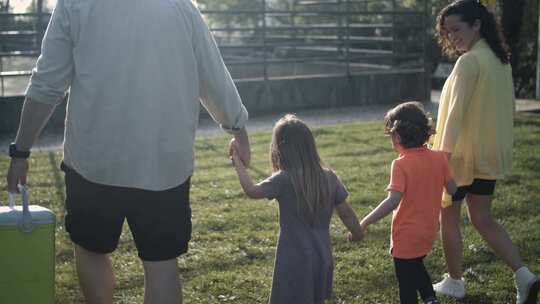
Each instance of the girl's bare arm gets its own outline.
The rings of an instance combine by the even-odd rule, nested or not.
[[[254,184],[248,172],[237,151],[233,147],[232,152],[232,158],[233,164],[237,173],[241,185],[243,189],[247,196],[251,198],[256,199],[264,198],[264,194],[262,190],[258,185]]]
[[[350,204],[346,202],[343,202],[336,206],[336,210],[341,220],[350,232],[349,239],[351,241],[361,241],[363,238],[363,232],[358,220],[358,218],[354,210]]]

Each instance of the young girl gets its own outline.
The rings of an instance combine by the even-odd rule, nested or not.
[[[293,115],[286,115],[278,121],[274,127],[270,150],[270,156],[273,172],[271,176],[258,184],[254,184],[233,146],[232,157],[243,190],[251,198],[261,198],[276,199],[279,204],[280,222],[280,232],[277,247],[271,294],[269,304],[319,304],[332,297],[333,262],[329,229],[330,221],[334,207],[345,225],[350,231],[349,240],[361,240],[363,235],[355,213],[350,205],[345,201],[348,194],[345,188],[334,172],[324,167],[317,151],[313,135],[305,123]]]
[[[461,202],[466,198],[469,216],[472,224],[489,245],[515,273],[515,282],[517,290],[517,304],[536,304],[536,299],[540,286],[540,280],[525,267],[517,249],[502,226],[495,221],[491,214],[491,208],[496,181],[511,171],[512,162],[513,136],[514,93],[509,51],[495,18],[480,1],[470,0],[462,0],[454,2],[443,9],[438,16],[436,30],[443,53],[452,58],[459,57],[441,92],[436,134],[433,148],[447,152],[453,174],[459,187],[455,196],[445,195],[443,202],[445,207],[441,213],[441,231],[443,244],[449,275],[434,287],[437,292],[458,298],[465,297],[465,285],[462,279],[462,240],[459,227]]]
[[[362,229],[366,230],[369,225],[376,222],[393,211],[391,234],[391,253],[394,259],[395,271],[399,286],[399,296],[402,304],[417,303],[417,290],[425,303],[438,304],[432,285],[430,277],[423,263],[423,259],[431,249],[437,235],[441,205],[441,195],[444,187],[452,194],[456,187],[450,173],[446,156],[443,152],[433,151],[424,146],[433,131],[429,124],[429,121],[420,103],[408,102],[399,105],[388,112],[385,117],[385,133],[391,136],[393,146],[399,153],[399,157],[392,162],[390,183],[387,188],[388,196],[368,215],[361,222]]]

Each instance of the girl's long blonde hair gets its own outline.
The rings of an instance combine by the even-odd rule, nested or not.
[[[291,179],[297,198],[297,209],[301,218],[305,219],[309,225],[314,225],[317,223],[317,216],[322,211],[330,207],[329,196],[329,182],[327,173],[328,169],[324,168],[316,148],[313,134],[305,123],[292,114],[287,114],[278,121],[274,126],[270,151],[270,156],[272,167],[274,172],[281,170],[287,172]]]

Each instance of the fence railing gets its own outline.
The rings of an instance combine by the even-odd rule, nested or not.
[[[314,75],[321,76],[328,74],[346,77],[359,73],[373,73],[403,69],[425,69],[425,28],[427,24],[428,0],[418,9],[405,9],[398,7],[397,0],[291,0],[291,4],[285,9],[272,7],[266,0],[260,0],[257,9],[223,10],[202,7],[201,12],[205,15],[231,74],[236,81],[249,80],[269,80],[282,77]],[[0,13],[0,96],[5,96],[21,94],[39,54],[39,48],[50,14],[40,12],[19,14]]]

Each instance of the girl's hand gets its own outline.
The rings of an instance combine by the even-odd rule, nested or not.
[[[237,155],[242,161],[245,167],[248,167],[250,163],[251,155],[249,139],[245,128],[243,128],[234,134],[234,138],[230,140],[229,149],[229,157],[231,157],[234,149],[236,149]]]
[[[350,242],[357,242],[362,241],[364,236],[363,235],[361,236],[357,236],[355,237],[350,231],[347,236],[347,240]]]
[[[231,154],[232,165],[236,167],[237,168],[245,168],[244,164],[240,158],[239,154],[236,148],[236,147],[233,146],[232,150],[231,148],[232,156]]]

